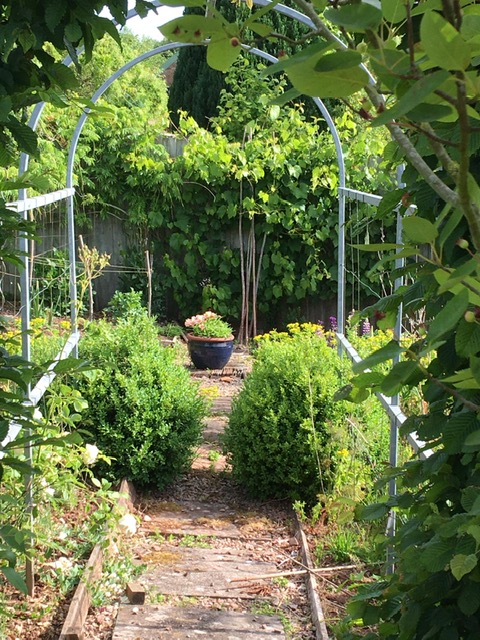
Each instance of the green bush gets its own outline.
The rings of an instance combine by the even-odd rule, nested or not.
[[[205,406],[185,368],[176,362],[176,350],[165,349],[159,344],[154,319],[135,315],[118,321],[115,326],[103,321],[89,325],[88,330],[80,345],[81,357],[90,361],[99,371],[82,384],[81,391],[89,405],[83,426],[92,433],[102,451],[113,459],[110,467],[103,466],[102,471],[106,477],[118,479],[126,477],[142,486],[164,487],[189,464],[201,433],[201,422],[205,414]]]
[[[315,325],[290,325],[291,335],[273,334],[274,340],[261,340],[253,367],[240,394],[234,399],[230,421],[224,436],[224,446],[228,453],[235,479],[253,495],[260,498],[291,498],[312,505],[320,493],[325,494],[331,488],[335,471],[335,450],[338,446],[343,427],[344,408],[342,403],[334,402],[333,395],[339,384],[340,360],[323,335],[317,335],[314,330]]]
[[[147,311],[142,302],[142,292],[131,289],[129,292],[122,292],[117,290],[112,297],[106,310],[111,315],[114,320],[145,316],[147,315]]]

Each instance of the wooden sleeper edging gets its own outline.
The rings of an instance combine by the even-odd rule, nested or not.
[[[300,545],[303,564],[307,567],[308,572],[305,577],[308,596],[311,609],[311,613],[316,632],[316,640],[330,640],[326,626],[325,619],[320,599],[318,593],[318,586],[314,571],[315,567],[311,557],[307,539],[297,515],[296,522],[297,528],[296,537]]]
[[[91,586],[93,582],[101,577],[104,553],[102,546],[98,543],[94,546],[83,572],[83,575],[77,587],[73,598],[70,604],[62,629],[59,640],[83,640],[84,636],[84,627],[91,602]],[[123,480],[119,490],[120,496],[115,508],[121,508],[127,511],[132,511],[135,493],[133,485],[128,480]]]

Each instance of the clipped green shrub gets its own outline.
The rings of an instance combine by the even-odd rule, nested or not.
[[[343,403],[334,402],[333,395],[340,385],[339,374],[341,363],[334,349],[330,347],[319,325],[289,325],[290,334],[267,334],[267,338],[260,341],[252,371],[247,378],[240,394],[234,399],[231,416],[223,441],[231,463],[234,478],[247,489],[249,493],[259,498],[287,498],[304,501],[311,506],[315,502],[318,494],[326,494],[332,485],[335,471],[334,452],[342,435],[344,408]]]
[[[164,348],[160,345],[154,320],[145,316],[132,315],[120,320],[114,325],[102,321],[90,325],[80,345],[80,356],[90,361],[98,370],[95,376],[91,376],[81,384],[81,391],[89,406],[82,426],[92,433],[98,447],[113,459],[110,467],[104,465],[102,472],[109,479],[127,478],[142,486],[165,487],[191,462],[194,447],[199,441],[205,409],[204,400],[200,397],[185,368],[176,362],[176,350]]]

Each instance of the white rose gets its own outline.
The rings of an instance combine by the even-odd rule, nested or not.
[[[82,459],[85,465],[89,466],[94,464],[96,461],[100,452],[96,445],[86,444],[85,449],[82,454]]]
[[[59,570],[62,572],[66,572],[72,568],[73,564],[71,560],[67,558],[62,556],[52,563],[51,562],[51,566],[55,569]]]
[[[122,532],[128,535],[134,535],[137,530],[137,523],[135,517],[131,514],[126,514],[119,520],[118,525]]]

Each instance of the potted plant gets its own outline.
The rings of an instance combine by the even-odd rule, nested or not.
[[[207,311],[200,315],[193,316],[185,321],[185,326],[188,330],[186,336],[190,357],[195,367],[199,369],[221,369],[227,364],[233,351],[234,339],[231,326],[217,314],[211,311]]]

